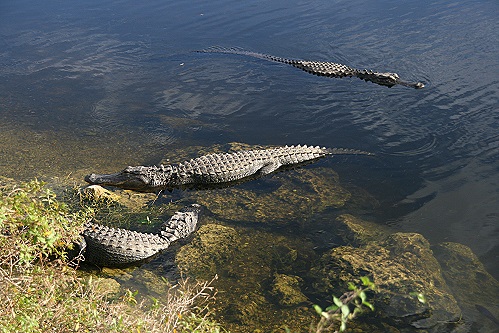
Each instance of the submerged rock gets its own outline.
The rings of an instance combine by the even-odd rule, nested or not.
[[[368,276],[381,289],[374,297],[373,303],[375,304],[377,315],[388,324],[409,331],[413,331],[417,328],[439,333],[446,326],[459,321],[461,313],[456,301],[442,277],[440,265],[434,257],[427,240],[419,234],[413,233],[394,233],[384,240],[367,242],[359,247],[347,246],[340,246],[325,253],[320,260],[318,265],[311,270],[311,276],[315,280],[314,287],[323,294],[341,295],[347,288],[348,282],[356,281],[363,276]],[[422,294],[427,298],[425,303],[420,302],[412,293]]]
[[[387,237],[391,233],[387,229],[377,224],[357,218],[349,214],[343,214],[337,218],[334,224],[334,228],[345,244],[351,245],[356,247],[367,244],[372,241],[381,240]]]
[[[184,245],[176,255],[176,262],[183,273],[198,278],[211,279],[216,273],[219,277],[214,286],[218,289],[216,309],[229,330],[236,332],[253,332],[259,328],[261,332],[284,331],[283,325],[293,328],[305,330],[315,315],[310,306],[304,307],[300,306],[308,300],[301,290],[301,276],[308,271],[315,256],[312,250],[312,244],[297,237],[292,239],[264,231],[241,227],[236,228],[215,223],[208,217],[209,223],[201,227],[190,244]]]
[[[308,301],[308,299],[301,291],[300,287],[303,283],[303,279],[299,277],[290,275],[280,274],[275,273],[272,285],[271,293],[275,298],[279,305],[287,307],[291,306],[295,306]]]
[[[350,197],[350,193],[340,186],[337,173],[327,168],[315,168],[311,169],[300,169],[277,174],[271,176],[272,189],[263,193],[248,189],[239,186],[230,188],[193,193],[194,200],[221,218],[226,219],[250,222],[269,223],[287,223],[291,221],[298,221],[302,224],[313,218],[313,214],[324,210],[329,207],[339,208],[343,206]]]
[[[191,243],[182,247],[177,254],[176,259],[176,263],[181,271],[186,272],[199,278],[203,278],[209,280],[219,273],[219,266],[223,266],[233,255],[239,245],[239,238],[238,234],[234,228],[229,227],[217,224],[210,223],[200,227],[196,233]]]
[[[94,289],[95,294],[103,296],[105,296],[109,299],[112,299],[117,296],[121,289],[121,287],[119,283],[114,279],[110,278],[103,278],[97,277],[92,280],[93,282],[92,286]]]
[[[491,332],[499,330],[499,303],[496,301],[499,294],[499,282],[495,279],[486,271],[484,266],[470,248],[462,244],[450,242],[445,242],[432,247],[436,257],[442,267],[443,275],[449,287],[457,300],[459,305],[463,311],[463,315],[465,322],[471,323],[469,332]]]
[[[241,325],[248,327],[257,327],[267,320],[265,315],[266,309],[270,309],[271,305],[260,291],[256,290],[254,291],[239,295],[233,295],[237,297],[232,299],[230,306],[224,309],[224,315],[229,317],[233,321]]]

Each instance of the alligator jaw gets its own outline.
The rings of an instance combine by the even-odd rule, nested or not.
[[[146,190],[150,180],[146,177],[142,175],[138,175],[129,173],[124,171],[111,174],[90,174],[85,177],[85,181],[93,185],[112,186],[129,189],[131,190],[142,191]]]
[[[424,83],[420,82],[407,82],[400,80],[398,80],[398,84],[402,85],[403,86],[411,87],[417,89],[421,89],[425,87]]]

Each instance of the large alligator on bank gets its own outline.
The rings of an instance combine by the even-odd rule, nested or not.
[[[140,262],[145,260],[168,248],[172,242],[189,236],[196,228],[201,207],[199,204],[192,204],[175,213],[169,220],[162,225],[157,233],[144,233],[118,228],[113,228],[89,222],[85,224],[80,242],[76,244],[76,248],[69,253],[70,258],[77,255],[84,258],[84,262],[107,267],[124,266]]]
[[[329,155],[350,154],[373,155],[370,153],[358,150],[337,148],[330,148],[300,145],[296,146],[284,146],[273,148],[240,151],[232,153],[212,154],[203,156],[178,164],[154,166],[130,166],[119,172],[111,174],[90,174],[84,178],[90,184],[113,186],[125,189],[147,192],[154,192],[164,190],[172,190],[178,188],[202,189],[215,185],[224,186],[239,181],[258,177],[269,174],[284,166],[294,166],[310,162]]]
[[[195,51],[203,53],[220,53],[244,55],[281,63],[288,64],[312,74],[316,75],[336,78],[351,77],[355,77],[381,85],[389,87],[400,85],[420,89],[424,87],[423,82],[408,82],[401,80],[398,74],[386,72],[380,72],[364,69],[357,69],[341,64],[332,62],[312,61],[300,60],[284,58],[271,55],[254,52],[235,47],[228,48],[215,46],[206,49]]]

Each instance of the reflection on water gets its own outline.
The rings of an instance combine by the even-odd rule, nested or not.
[[[437,1],[432,3],[351,1],[347,2],[315,1],[190,2],[156,1],[139,4],[108,0],[69,4],[62,1],[38,3],[27,0],[0,3],[0,174],[22,178],[36,176],[59,177],[71,174],[80,181],[84,171],[111,172],[130,164],[156,164],[174,148],[239,141],[254,144],[318,144],[323,146],[357,148],[377,153],[377,158],[368,160],[334,159],[322,164],[338,171],[342,180],[362,186],[381,203],[366,215],[399,230],[420,232],[433,242],[454,241],[469,245],[497,278],[498,228],[499,113],[498,3],[488,1]],[[239,46],[249,50],[286,57],[343,63],[358,68],[373,68],[396,73],[409,81],[423,80],[428,86],[421,90],[381,87],[353,79],[333,80],[309,75],[280,64],[229,55],[208,56],[191,52],[211,45]]]

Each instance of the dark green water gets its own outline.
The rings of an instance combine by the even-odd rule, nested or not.
[[[106,1],[77,2],[57,1],[1,1],[0,6],[0,174],[18,179],[67,177],[81,181],[88,172],[114,172],[128,165],[158,163],[172,152],[188,147],[241,142],[260,145],[305,144],[362,149],[376,153],[376,158],[334,158],[321,161],[318,166],[337,170],[344,185],[364,188],[378,203],[352,212],[397,230],[422,233],[430,242],[454,241],[470,246],[497,279],[499,275],[498,259],[499,247],[499,37],[499,5],[494,1],[252,1],[238,2],[226,1],[154,2]],[[427,86],[420,91],[398,86],[390,89],[356,79],[330,79],[309,75],[292,67],[240,56],[192,53],[212,45],[233,46],[284,57],[345,63],[354,67],[396,72],[409,81],[423,80]],[[250,186],[260,194],[273,184],[263,181]]]

